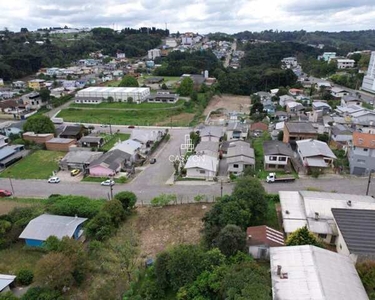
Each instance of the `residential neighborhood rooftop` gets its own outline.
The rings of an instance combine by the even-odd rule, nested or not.
[[[353,131],[353,145],[357,147],[364,148],[375,149],[375,134],[358,132],[359,131],[355,131],[354,133]]]
[[[332,151],[326,143],[321,141],[310,139],[306,140],[295,141],[298,147],[298,151],[302,154],[302,156],[306,158],[316,156],[324,156],[334,158],[336,158],[335,154]]]
[[[316,129],[314,127],[311,123],[305,122],[286,122],[285,125],[290,133],[317,133]]]
[[[284,246],[284,237],[283,233],[279,231],[269,227],[265,225],[260,225],[262,226],[256,226],[248,227],[246,231],[247,235],[248,243],[250,245],[258,245],[279,246]]]
[[[263,147],[264,155],[279,155],[292,156],[293,154],[294,153],[289,144],[284,143],[280,141],[275,141],[277,140],[273,141],[266,141],[263,143]]]

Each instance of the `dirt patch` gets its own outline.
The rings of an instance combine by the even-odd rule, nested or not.
[[[3,200],[1,201],[0,202],[0,215],[6,214],[10,212],[13,208],[18,207],[24,207],[32,205],[27,203],[22,203],[14,201],[9,200]]]
[[[156,257],[156,254],[171,246],[183,243],[198,243],[201,237],[200,232],[203,227],[202,219],[205,213],[211,208],[212,204],[187,204],[183,205],[178,205],[161,208],[141,207],[136,210],[138,214],[135,226],[139,236],[141,253],[141,257]]]
[[[204,112],[205,116],[206,114],[207,116],[210,111],[214,111],[220,109],[225,109],[228,111],[236,111],[240,112],[249,113],[250,111],[250,104],[251,104],[249,96],[243,96],[227,95],[225,94],[220,97],[221,96],[214,96],[211,100],[209,104],[206,108]]]
[[[187,126],[193,119],[195,114],[193,113],[180,113],[182,114],[174,115],[173,117],[158,123],[154,125],[159,126],[170,126],[172,122],[173,127],[174,126]]]

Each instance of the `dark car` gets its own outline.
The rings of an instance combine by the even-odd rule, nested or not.
[[[12,192],[9,191],[4,189],[0,189],[0,197],[8,197],[12,195]]]
[[[156,163],[156,159],[155,158],[151,158],[153,159],[150,159],[150,164],[155,164]]]
[[[133,129],[136,127],[132,125],[131,125],[127,127]]]

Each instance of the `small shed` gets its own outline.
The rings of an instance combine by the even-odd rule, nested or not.
[[[249,253],[256,259],[269,259],[270,255],[269,247],[279,247],[285,245],[284,241],[284,237],[283,233],[279,231],[264,225],[260,226],[253,226],[247,228],[247,244],[249,248]]]
[[[16,277],[17,276],[12,275],[0,274],[0,294],[5,293],[10,291],[10,287],[14,281]]]

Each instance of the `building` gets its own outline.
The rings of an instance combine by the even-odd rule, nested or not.
[[[217,158],[207,155],[191,155],[188,159],[186,163],[184,168],[186,171],[186,178],[192,178],[208,180],[213,180],[216,176],[219,162]]]
[[[69,151],[59,163],[60,169],[63,170],[67,170],[78,169],[82,171],[83,173],[87,173],[88,171],[89,166],[93,161],[97,159],[103,155],[103,152],[97,152],[80,150],[78,151]]]
[[[11,291],[10,288],[16,278],[16,276],[12,275],[0,274],[0,295],[4,293],[10,292]]]
[[[26,83],[23,81],[16,81],[12,82],[12,87],[18,89],[24,89],[26,87]]]
[[[238,122],[232,122],[230,123],[229,123],[226,129],[227,141],[238,139],[246,140],[248,136],[249,128],[249,127],[247,124]]]
[[[69,125],[64,128],[63,132],[60,133],[60,138],[70,139],[74,139],[78,140],[87,133],[87,128],[81,125]]]
[[[310,140],[304,140],[296,141],[297,147],[297,152],[303,164],[307,169],[307,171],[311,171],[315,169],[321,170],[333,167],[333,163],[337,158],[335,155],[326,143],[318,140],[308,139]]]
[[[150,49],[152,50],[148,50],[148,59],[150,60],[154,60],[156,59],[154,58],[161,57],[161,50],[159,49]]]
[[[277,247],[284,246],[284,237],[283,233],[267,226],[263,225],[259,226],[248,227],[246,232],[247,234],[247,244],[249,248],[249,253],[253,258],[258,259],[269,259],[270,253],[270,247]]]
[[[318,135],[317,131],[311,123],[299,122],[287,122],[284,127],[283,134],[284,132],[283,138],[283,142],[286,143],[291,143],[295,144],[296,141],[307,139],[317,139]]]
[[[330,105],[325,102],[321,101],[315,101],[312,103],[312,107],[314,111],[322,111],[322,115],[324,115],[329,114],[332,109]]]
[[[1,149],[8,145],[8,137],[0,134],[0,149]]]
[[[24,239],[27,246],[38,247],[42,247],[44,242],[51,236],[56,236],[59,240],[66,236],[70,238],[77,240],[82,236],[83,232],[82,227],[83,223],[88,219],[86,218],[52,215],[46,214],[42,214],[36,218],[32,219],[28,224],[19,237],[20,239]]]
[[[115,145],[110,151],[116,150],[116,149],[126,153],[130,155],[130,162],[133,162],[137,160],[143,146],[144,145],[140,142],[135,140],[130,139],[116,144]]]
[[[305,226],[313,233],[324,242],[328,244],[335,245],[337,240],[338,232],[331,209],[334,208],[359,209],[366,209],[375,210],[375,199],[369,196],[321,192],[303,191],[279,191],[283,227],[287,237],[296,230]]]
[[[372,51],[368,69],[366,74],[363,79],[362,88],[364,90],[373,93],[375,93],[375,51]]]
[[[337,64],[337,68],[340,69],[354,68],[355,62],[355,60],[351,59],[345,59],[340,58],[336,59]]]
[[[162,139],[165,134],[165,130],[159,130],[139,129],[133,129],[131,135],[131,139],[135,141],[137,141],[142,144],[144,148],[149,148],[157,142],[158,142]]]
[[[332,58],[336,57],[336,52],[324,52],[323,55],[318,56],[318,58],[316,59],[321,60],[321,59],[327,62],[329,62]]]
[[[286,103],[286,111],[289,113],[296,113],[305,109],[305,107],[300,103],[295,101],[291,101]]]
[[[201,142],[197,145],[195,149],[195,153],[198,155],[206,155],[211,156],[217,158],[219,153],[218,154],[219,148],[219,142],[207,141],[203,142]]]
[[[346,106],[355,105],[362,106],[362,101],[357,97],[355,97],[351,95],[346,95],[341,98],[341,102],[340,105],[342,106]]]
[[[22,96],[22,101],[26,108],[34,110],[40,109],[41,107],[46,105],[47,103],[42,101],[42,100],[39,93],[37,92],[33,92]]]
[[[47,150],[52,151],[56,151],[69,152],[69,148],[76,145],[76,141],[75,139],[65,138],[53,138],[45,142],[46,148]]]
[[[25,132],[27,133],[23,133],[22,136],[25,141],[33,142],[37,144],[44,144],[49,140],[50,140],[55,137],[54,136],[52,133],[46,134],[36,134],[33,132]]]
[[[39,79],[35,79],[28,81],[28,87],[31,89],[36,90],[40,90],[41,88],[45,87],[45,80]]]
[[[114,149],[104,154],[97,159],[91,162],[89,168],[89,172],[90,176],[97,177],[108,177],[116,175],[119,172],[125,167],[126,163],[130,161],[131,155],[120,150]]]
[[[112,96],[114,102],[127,102],[131,97],[133,102],[138,103],[143,102],[147,100],[148,96],[150,96],[150,89],[142,87],[141,88],[129,87],[91,87],[83,89],[77,92],[76,96],[75,101],[80,103],[85,103],[80,101],[86,99],[96,99],[100,100],[107,99]]]
[[[350,146],[348,156],[350,168],[350,173],[354,175],[362,176],[366,176],[371,172],[375,170],[375,134],[368,133],[364,133],[355,131],[352,136],[352,143]]]
[[[9,145],[11,146],[6,146],[0,149],[0,169],[3,169],[9,166],[22,158],[28,154],[28,151],[25,150],[24,145]]]
[[[155,94],[151,94],[151,95],[147,97],[147,102],[152,103],[168,103],[172,104],[176,103],[179,99],[179,94],[165,93],[159,93],[159,92]]]
[[[297,59],[296,57],[286,57],[281,60],[282,65],[286,67],[284,68],[292,68],[297,67],[298,64]]]
[[[349,258],[328,250],[309,245],[302,246],[276,247],[270,248],[270,263],[272,287],[272,295],[274,300],[337,300],[346,299],[367,300],[369,299],[354,265]]]
[[[354,209],[332,208],[332,213],[338,229],[338,237],[336,247],[336,252],[349,257],[356,263],[365,260],[375,260],[375,226],[374,222],[375,218],[375,210],[363,209]]]
[[[84,136],[79,140],[79,144],[81,147],[98,148],[102,147],[104,143],[104,138],[100,136]]]
[[[345,125],[341,124],[338,124],[331,127],[331,139],[336,142],[339,143],[346,144],[351,141],[352,141],[353,129],[352,129]]]
[[[226,158],[226,162],[228,167],[228,173],[236,175],[241,175],[244,171],[248,167],[255,169],[255,158],[254,149],[250,147],[250,143],[242,142],[240,143],[234,143],[229,146],[227,150]]]
[[[288,102],[296,101],[295,100],[295,98],[291,96],[287,95],[283,95],[279,97],[279,105],[283,107],[285,107]]]
[[[340,99],[345,96],[350,95],[350,92],[344,89],[336,87],[331,88],[331,92],[330,90],[332,96],[336,98]]]
[[[223,131],[222,127],[208,126],[209,127],[205,127],[199,130],[199,134],[202,142],[207,141],[209,141],[220,142],[223,136]]]
[[[250,130],[253,135],[258,136],[262,134],[267,131],[268,131],[268,125],[266,123],[260,122],[254,122],[256,123],[252,123],[250,127]]]
[[[264,170],[290,170],[291,166],[291,158],[293,157],[294,153],[289,144],[286,144],[280,141],[266,141],[263,143],[264,163]]]

